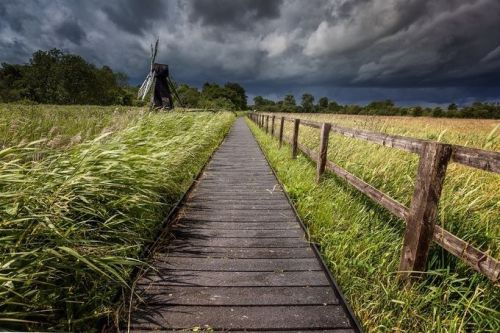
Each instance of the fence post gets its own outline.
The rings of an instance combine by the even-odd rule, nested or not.
[[[300,119],[294,119],[294,125],[292,141],[292,159],[294,159],[297,157],[298,145],[298,137],[299,131]]]
[[[263,119],[263,115],[259,115],[259,127],[262,128]]]
[[[279,138],[279,148],[283,147],[282,146],[283,137],[284,127],[284,119],[283,115],[280,119],[280,123]]]
[[[274,114],[271,119],[271,135],[274,136],[275,119],[275,118]]]
[[[412,277],[419,276],[414,272],[423,272],[425,269],[429,248],[433,238],[435,220],[438,212],[438,207],[439,201],[448,163],[451,157],[452,149],[450,145],[442,144],[434,142],[429,142],[424,145],[420,158],[417,173],[414,192],[411,203],[407,220],[399,268],[400,279],[404,281],[409,281]]]
[[[265,129],[267,135],[269,131],[269,115],[267,115],[266,118],[265,125]]]
[[[320,140],[320,149],[318,154],[317,167],[316,181],[319,183],[321,177],[325,170],[327,155],[329,136],[331,125],[327,123],[323,123],[321,127]]]

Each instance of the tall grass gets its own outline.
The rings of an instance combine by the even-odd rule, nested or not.
[[[8,148],[0,152],[0,327],[18,329],[57,330],[72,330],[85,331],[93,329],[97,320],[113,313],[112,299],[118,289],[127,287],[127,279],[133,267],[142,264],[136,260],[145,243],[151,240],[169,209],[188,187],[204,163],[226,134],[235,117],[229,113],[170,113],[147,115],[112,135],[103,134],[93,139],[47,155],[44,159],[34,162],[29,158],[40,146],[26,144]]]
[[[140,118],[147,108],[138,108],[118,106],[110,107],[78,105],[72,106],[43,105],[0,104],[0,150],[14,145],[43,140],[43,146],[50,149],[59,149],[71,146],[94,138],[104,133],[113,132],[124,128]]]
[[[328,174],[320,185],[315,184],[315,165],[301,154],[296,160],[291,160],[289,147],[278,149],[277,140],[266,135],[252,123],[251,128],[295,203],[301,216],[308,226],[313,241],[320,244],[323,255],[365,328],[370,332],[498,332],[500,328],[500,291],[491,282],[437,246],[432,249],[429,262],[429,270],[422,282],[405,291],[397,282],[396,278],[404,228],[404,223],[391,215],[335,176]],[[439,223],[449,230],[498,257],[499,247],[499,195],[500,176],[451,164],[449,168],[440,208]],[[417,158],[411,154],[331,134],[328,158],[405,204],[409,204],[413,188]],[[300,126],[299,141],[313,149],[318,149],[319,131]],[[465,132],[454,134],[450,128],[448,136],[468,140]],[[469,124],[472,137],[476,137],[474,124]],[[290,135],[291,126],[287,125],[285,133]],[[474,142],[478,143],[484,140],[477,137]],[[454,143],[465,143],[456,139]]]

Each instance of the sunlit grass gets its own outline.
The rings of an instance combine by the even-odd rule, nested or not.
[[[320,244],[323,255],[366,330],[372,332],[496,332],[500,330],[500,291],[491,282],[437,246],[432,247],[429,262],[429,269],[424,280],[407,290],[401,288],[396,279],[404,228],[404,223],[391,215],[335,176],[327,174],[320,185],[315,184],[315,165],[301,154],[295,161],[290,158],[290,148],[287,144],[279,150],[276,141],[252,124],[252,129],[297,207],[300,214],[310,230],[312,240]],[[449,230],[498,257],[499,249],[499,195],[500,179],[497,175],[455,165],[450,165],[440,208],[439,223]],[[407,205],[411,199],[418,157],[411,154],[332,134],[330,138],[329,154],[328,158]],[[482,140],[474,130],[476,126],[469,121],[470,137],[465,132],[448,130],[449,142],[463,144],[474,142],[481,147],[491,132],[490,124],[482,133]],[[318,130],[300,126],[299,142],[317,151],[319,139]],[[398,130],[396,121],[390,133],[410,135],[409,129]],[[290,136],[292,124],[287,124],[285,133]],[[424,136],[417,124],[415,128],[419,138]],[[413,118],[405,118],[407,128]],[[328,116],[317,116],[323,120]]]
[[[230,113],[170,113],[160,114],[133,115],[123,127],[113,132],[103,131],[105,124],[95,124],[93,133],[99,132],[100,136],[90,135],[89,140],[61,149],[54,149],[42,159],[34,161],[31,156],[47,148],[39,143],[31,144],[18,141],[16,145],[0,151],[0,326],[4,328],[85,331],[93,328],[98,319],[111,315],[114,310],[112,299],[119,288],[126,288],[132,267],[142,264],[136,259],[144,245],[153,238],[167,213],[188,187],[197,173],[227,132],[235,116]],[[74,134],[74,129],[67,129],[66,133]]]

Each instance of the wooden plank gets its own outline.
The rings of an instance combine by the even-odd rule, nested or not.
[[[219,258],[171,258],[167,256],[155,256],[155,266],[160,272],[164,269],[171,271],[182,271],[186,270],[197,271],[239,272],[273,272],[278,271],[282,272],[299,271],[321,271],[321,267],[315,258],[297,259],[293,258],[281,259],[241,259]]]
[[[246,230],[258,230],[262,231],[271,230],[287,230],[300,229],[296,222],[297,221],[281,222],[275,222],[271,223],[267,222],[245,222],[241,223],[233,222],[207,221],[191,221],[186,219],[182,219],[176,224],[182,225],[188,227],[209,229],[230,230],[241,230],[243,233]]]
[[[306,126],[314,128],[321,129],[321,128],[324,123],[320,123],[315,121],[305,120],[307,119],[301,119],[301,124]]]
[[[171,271],[168,275],[154,274],[147,275],[138,281],[136,285],[147,287],[155,285],[184,286],[193,286],[216,287],[224,286],[229,287],[247,287],[251,286],[256,287],[270,287],[279,286],[283,287],[294,286],[329,286],[329,282],[326,278],[324,274],[319,274],[315,271],[283,272],[232,272],[229,274],[226,272],[214,272],[186,271]]]
[[[434,228],[433,240],[449,252],[463,261],[472,268],[484,275],[494,283],[498,283],[500,275],[500,261],[499,261],[486,253],[475,248],[467,242],[461,239],[440,227],[437,224]]]
[[[297,147],[299,131],[300,120],[299,119],[295,119],[294,122],[293,132],[292,141],[292,159],[295,159],[297,156],[298,147]]]
[[[326,123],[323,123],[321,127],[320,140],[320,149],[318,153],[317,168],[316,177],[316,181],[319,182],[325,170],[327,158],[329,136],[331,125]]]
[[[451,159],[454,162],[462,164],[479,169],[496,173],[500,173],[500,152],[488,151],[479,149],[453,145],[452,147],[453,151]]]
[[[334,173],[340,177],[344,179],[351,185],[374,201],[381,205],[387,209],[393,214],[401,219],[406,220],[408,213],[408,208],[403,205],[379,190],[368,184],[359,178],[353,175],[344,169],[329,161],[326,161],[326,169]]]
[[[290,238],[215,238],[198,239],[175,239],[170,242],[173,246],[182,244],[186,247],[191,246],[198,247],[196,246],[219,247],[234,247],[238,248],[242,247],[251,248],[271,248],[275,247],[282,248],[286,247],[295,248],[308,247],[309,245],[304,239]]]
[[[197,287],[161,286],[160,288],[153,286],[148,290],[149,295],[146,295],[148,304],[157,305],[167,305],[216,306],[220,305],[231,306],[260,306],[265,305],[269,306],[284,305],[332,305],[339,304],[338,298],[330,287]]]
[[[418,168],[415,188],[410,208],[408,215],[399,269],[401,278],[406,281],[410,276],[415,276],[414,272],[421,272],[425,270],[426,263],[429,249],[434,233],[434,222],[437,215],[437,210],[447,166],[451,156],[452,151],[451,146],[443,144],[431,143],[427,143],[423,149]]]
[[[203,237],[235,238],[290,238],[292,237],[303,238],[303,231],[299,228],[274,229],[268,230],[262,230],[250,229],[238,230],[232,229],[226,230],[219,228],[215,229],[197,228],[192,223],[188,229],[184,229],[189,225],[176,223],[176,228],[181,230],[174,230],[177,238],[187,237],[191,236],[196,237],[202,236]]]
[[[294,258],[315,258],[311,248],[238,248],[208,247],[195,247],[187,248],[183,246],[180,248],[171,245],[161,249],[163,251],[172,257],[181,257],[224,258],[257,259],[270,259],[275,258],[279,259]],[[162,256],[162,253],[157,254]]]
[[[289,208],[289,204],[280,200],[274,202],[270,202],[265,200],[243,200],[236,202],[233,199],[233,202],[223,201],[198,201],[190,202],[184,206],[187,208],[202,210],[220,210],[226,208],[230,210],[247,210],[251,211],[256,210],[281,210]]]
[[[206,325],[215,330],[239,330],[256,329],[261,330],[278,329],[282,330],[289,329],[297,330],[310,329],[349,328],[351,324],[342,307],[335,305],[323,305],[319,306],[240,306],[236,307],[216,306],[176,306],[168,307],[164,310],[161,306],[157,308],[163,310],[158,312],[154,307],[140,317],[133,319],[132,328],[156,330],[165,327],[180,329],[190,329],[194,327],[202,327]]]
[[[282,117],[280,118],[280,122],[279,139],[279,148],[283,147],[282,146],[283,139],[284,127],[284,117]]]

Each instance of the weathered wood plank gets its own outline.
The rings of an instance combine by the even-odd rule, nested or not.
[[[295,119],[294,122],[293,132],[292,141],[292,159],[294,159],[297,157],[298,147],[297,148],[298,141],[299,129],[300,121],[299,119]]]
[[[418,168],[415,188],[410,208],[408,215],[399,269],[401,278],[405,280],[409,277],[414,275],[413,272],[421,272],[425,270],[426,263],[429,249],[434,233],[434,224],[442,188],[447,166],[451,156],[452,150],[449,145],[433,143],[427,143],[423,149]]]
[[[238,248],[208,247],[187,247],[183,246],[179,247],[171,246],[167,246],[161,250],[173,257],[201,257],[205,258],[209,257],[214,258],[254,259],[269,259],[304,258],[316,258],[310,248]],[[161,253],[157,255],[162,255]]]
[[[461,239],[440,227],[436,225],[434,228],[433,240],[442,247],[452,254],[458,257],[472,268],[484,275],[494,283],[498,283],[500,276],[500,261],[485,253],[477,249],[467,242]]]
[[[295,248],[308,247],[309,245],[303,240],[295,238],[212,238],[198,239],[175,239],[170,242],[173,246],[182,244],[184,246],[191,246],[195,247],[199,246],[216,247],[234,247],[239,248],[243,247],[248,248],[274,248],[272,247],[282,248],[286,247]]]
[[[229,274],[226,272],[210,272],[188,271],[172,271],[165,275],[151,274],[144,277],[138,281],[137,285],[149,286],[156,285],[187,286],[194,286],[217,287],[224,286],[229,287],[266,286],[270,287],[277,286],[329,286],[329,282],[324,275],[314,271],[284,272],[232,272]]]
[[[147,289],[148,293],[146,301],[150,304],[155,305],[173,305],[216,306],[220,305],[231,306],[294,305],[332,305],[339,304],[339,300],[330,287],[192,287],[188,288],[176,286],[161,286],[160,288],[154,287]]]
[[[176,235],[177,238],[187,237],[191,236],[196,237],[200,236],[205,237],[232,238],[280,238],[303,237],[303,231],[299,228],[273,229],[269,230],[257,229],[248,229],[238,230],[232,229],[226,230],[219,228],[215,229],[197,228],[192,224],[189,225],[181,223],[177,223],[173,231]],[[188,225],[190,229],[185,229]]]
[[[177,223],[187,227],[211,229],[226,230],[241,230],[243,233],[246,230],[259,230],[263,231],[270,230],[287,230],[300,229],[300,226],[297,225],[296,221],[280,222],[275,222],[271,223],[267,222],[230,222],[212,221],[194,220],[182,219]]]
[[[297,271],[321,271],[321,267],[315,258],[299,259],[292,258],[288,259],[241,259],[219,258],[172,258],[168,256],[155,256],[155,263],[156,267],[160,272],[164,269],[170,270],[181,271],[185,270],[198,271],[239,272],[273,272],[278,271],[282,272]]]
[[[318,183],[325,170],[327,158],[329,136],[331,125],[324,122],[321,127],[320,140],[320,149],[318,153],[317,164],[316,180]]]
[[[453,145],[452,147],[453,151],[451,159],[454,162],[466,165],[472,167],[484,170],[493,172],[500,173],[500,153],[492,151],[487,151],[479,149]]]
[[[271,119],[271,135],[274,136],[275,132],[275,116],[273,115]]]
[[[207,325],[216,330],[237,330],[257,329],[261,330],[278,329],[282,330],[286,329],[301,330],[307,329],[350,328],[350,323],[342,308],[337,305],[323,305],[319,306],[234,306],[230,310],[226,307],[216,306],[170,306],[165,309],[159,305],[155,310],[155,306],[141,317],[135,318],[132,323],[132,328],[149,329],[153,330],[164,327],[169,327],[179,329],[189,329]]]
[[[283,139],[284,127],[284,117],[282,117],[280,118],[280,122],[279,139],[279,148],[283,147],[282,146]]]

